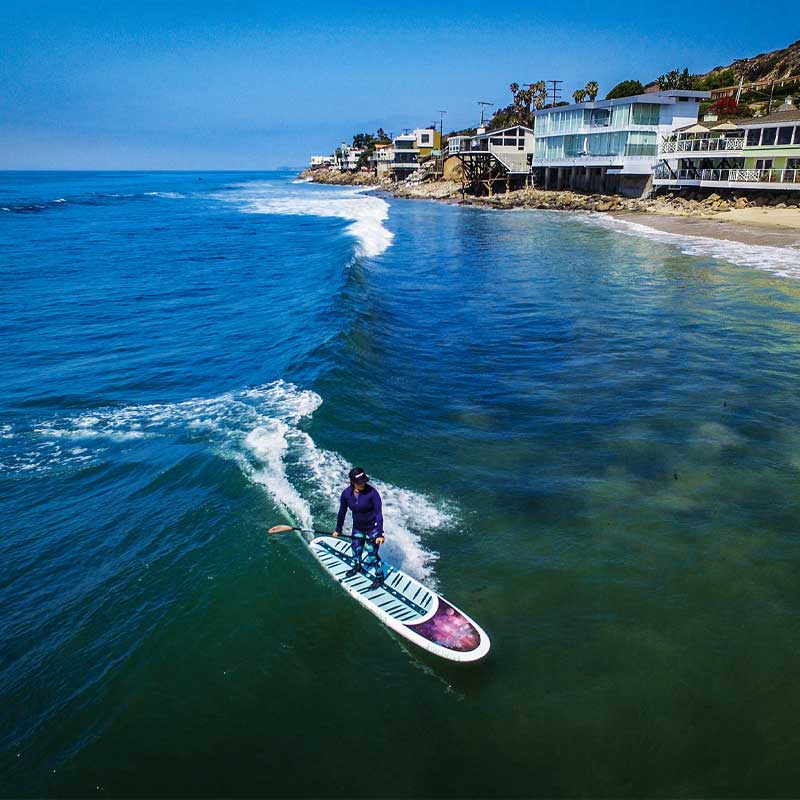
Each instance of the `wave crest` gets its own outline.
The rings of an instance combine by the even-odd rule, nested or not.
[[[383,225],[388,218],[389,203],[371,193],[371,187],[331,187],[305,186],[292,189],[270,182],[234,186],[232,191],[217,195],[221,199],[240,203],[244,213],[313,216],[344,219],[351,222],[346,231],[357,240],[357,255],[368,258],[375,257],[386,251],[391,245],[395,235]]]
[[[197,398],[170,404],[149,404],[100,409],[41,423],[30,432],[39,440],[24,464],[0,464],[0,469],[15,467],[17,471],[48,472],[57,466],[62,468],[88,466],[112,443],[131,443],[139,439],[170,436],[193,440],[234,461],[249,480],[263,488],[289,521],[311,528],[314,520],[332,526],[338,507],[340,493],[346,484],[349,465],[340,454],[317,447],[311,436],[298,425],[313,415],[323,401],[318,394],[282,380],[211,398]],[[424,546],[423,536],[453,524],[453,512],[445,501],[435,502],[416,491],[374,480],[383,500],[387,539],[384,548],[387,560],[421,580],[435,583],[433,568],[438,555]],[[19,439],[20,433],[5,425],[0,432]]]

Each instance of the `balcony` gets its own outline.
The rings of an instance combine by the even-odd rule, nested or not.
[[[488,140],[481,140],[477,142],[448,142],[447,151],[447,155],[453,155],[467,153],[489,153]]]
[[[704,182],[720,183],[724,182],[741,184],[746,183],[765,183],[783,185],[797,184],[800,190],[800,169],[750,169],[746,168],[730,169],[681,169],[672,174],[665,165],[661,164],[654,171],[654,180],[670,182],[689,181],[697,183]]]
[[[659,153],[666,153],[741,151],[745,143],[744,137],[719,137],[717,138],[707,138],[664,141],[660,144]]]

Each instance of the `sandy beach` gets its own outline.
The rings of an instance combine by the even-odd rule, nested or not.
[[[732,210],[728,212],[703,215],[679,215],[667,213],[612,213],[614,218],[646,226],[662,232],[740,242],[744,244],[798,249],[798,260],[800,260],[800,211],[795,209],[754,208]]]

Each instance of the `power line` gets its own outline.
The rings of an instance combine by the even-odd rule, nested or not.
[[[494,106],[494,103],[487,101],[477,101],[478,105],[481,106],[481,116],[480,125],[484,127],[484,115],[485,107],[489,107]]]

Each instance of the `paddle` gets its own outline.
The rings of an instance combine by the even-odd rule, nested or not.
[[[294,531],[312,533],[319,535],[333,535],[333,532],[313,529],[304,529],[299,527],[295,527],[287,525],[277,525],[270,528],[267,532],[270,534],[286,533],[284,532]],[[340,533],[338,538],[348,539],[352,539],[352,536]]]

